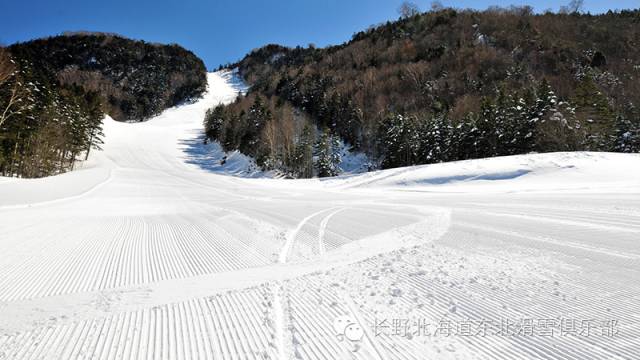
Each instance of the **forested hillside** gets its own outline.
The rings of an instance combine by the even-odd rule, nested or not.
[[[90,150],[101,145],[101,123],[105,112],[117,120],[143,120],[181,102],[200,96],[206,88],[206,70],[202,61],[193,54],[177,45],[160,45],[127,39],[116,35],[97,33],[75,33],[15,44],[0,50],[0,175],[9,176],[38,177],[59,173],[72,169],[76,161],[87,156]]]
[[[204,124],[209,138],[220,141],[226,150],[238,149],[254,156],[264,168],[277,168],[294,176],[303,177],[324,172],[319,161],[332,138],[339,137],[377,161],[383,168],[475,158],[538,152],[586,150],[636,152],[640,149],[640,80],[640,11],[611,12],[600,15],[581,14],[577,12],[534,14],[529,7],[513,7],[506,9],[494,8],[484,11],[441,9],[424,13],[409,13],[397,21],[379,25],[358,33],[346,44],[325,48],[290,48],[274,45],[255,50],[233,66],[252,87],[249,93],[231,105],[211,109]],[[324,136],[313,135],[319,128]]]

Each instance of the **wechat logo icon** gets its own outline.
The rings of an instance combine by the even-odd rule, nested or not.
[[[360,324],[351,316],[347,315],[343,315],[334,319],[333,326],[334,333],[338,341],[346,343],[347,345],[351,347],[351,351],[355,352],[360,349],[360,343],[364,336],[364,331]]]

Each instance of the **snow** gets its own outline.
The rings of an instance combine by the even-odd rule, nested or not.
[[[205,137],[203,135],[194,139],[188,140],[183,142],[183,151],[188,154],[187,163],[196,165],[210,172],[239,177],[256,178],[270,178],[277,177],[277,173],[269,171],[263,171],[252,157],[245,155],[238,151],[225,152],[218,142],[209,142],[205,143]]]
[[[340,140],[340,148],[339,152],[341,157],[341,161],[338,167],[341,175],[350,175],[363,173],[368,171],[372,166],[373,168],[373,163],[368,157],[365,153],[352,150],[352,146]]]
[[[252,160],[237,153],[224,154],[216,143],[203,144],[202,123],[205,110],[221,102],[231,102],[243,87],[232,71],[209,74],[209,92],[199,101],[171,109],[145,123],[120,123],[106,118],[104,151],[97,151],[72,173],[36,180],[0,178],[0,359],[426,359],[634,359],[640,342],[640,317],[637,310],[640,296],[640,159],[638,155],[597,153],[534,154],[395,169],[326,179],[293,180],[275,179],[259,171]],[[535,321],[534,333],[498,334],[504,319],[525,324]],[[462,325],[484,321],[490,325],[486,335],[463,336]],[[567,321],[595,321],[591,334],[568,333]],[[381,321],[396,325],[405,318],[410,325],[380,328]],[[336,334],[336,319],[349,319]],[[543,334],[551,322],[556,335]],[[429,336],[415,330],[430,330]]]
[[[574,152],[521,155],[462,161],[378,171],[356,176],[338,179],[326,183],[341,187],[350,187],[383,188],[412,191],[445,192],[479,192],[574,191],[602,190],[607,189],[611,191],[635,191],[640,184],[640,154]]]

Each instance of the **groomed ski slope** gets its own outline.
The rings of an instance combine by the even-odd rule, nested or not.
[[[201,145],[203,112],[217,103],[232,101],[242,88],[229,72],[209,74],[209,92],[198,102],[170,109],[148,122],[130,124],[104,120],[105,146],[74,172],[49,178],[33,180],[0,178],[0,359],[639,359],[640,341],[640,156],[619,154],[565,153],[520,156],[397,169],[322,180],[269,180],[238,153],[225,168],[214,160],[222,157],[216,147]],[[349,317],[347,328],[335,325]]]

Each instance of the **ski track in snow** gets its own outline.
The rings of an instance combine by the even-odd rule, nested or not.
[[[221,158],[216,146],[200,147],[204,111],[215,104],[231,102],[243,88],[231,72],[209,74],[209,92],[198,102],[173,108],[145,123],[124,124],[105,119],[105,146],[77,171],[43,180],[0,179],[0,359],[567,359],[637,359],[640,341],[640,179],[640,158],[636,155],[579,153],[530,155],[399,169],[333,179],[295,181],[248,178],[261,175],[239,154],[230,171],[247,178],[223,176],[224,166],[202,161]],[[439,321],[492,320],[494,325],[503,318],[619,320],[618,336],[429,336],[377,333],[374,325],[380,320]],[[348,314],[364,329],[362,341],[351,341],[335,333],[333,320]]]
[[[318,254],[321,258],[326,254],[325,238],[325,234],[327,230],[327,226],[332,217],[333,217],[347,208],[340,208],[325,216],[319,226],[318,241]]]

